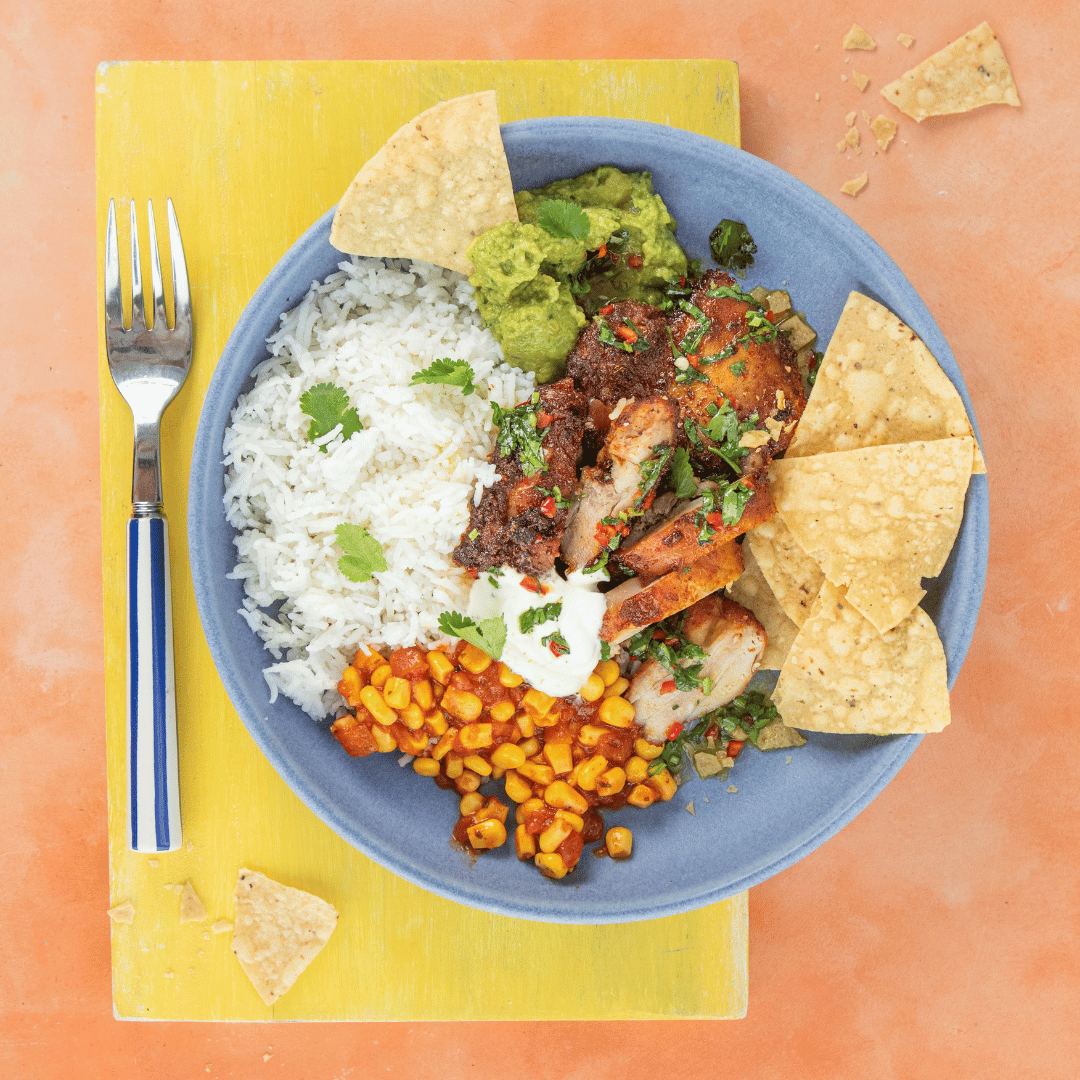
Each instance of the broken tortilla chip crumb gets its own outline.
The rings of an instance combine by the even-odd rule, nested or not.
[[[184,884],[181,895],[179,919],[180,923],[205,921],[208,916],[204,906],[189,881]]]
[[[868,174],[865,172],[860,175],[852,179],[847,181],[842,185],[840,190],[844,193],[853,197],[858,195],[861,190],[865,187],[868,181]]]
[[[872,50],[876,48],[876,44],[871,36],[857,24],[853,24],[843,39],[842,46],[845,50]]]
[[[119,923],[132,924],[135,913],[135,909],[130,900],[126,900],[107,911],[108,916],[114,922]]]
[[[869,124],[870,128],[882,150],[887,150],[897,131],[897,124],[883,115],[879,115]]]
[[[987,22],[983,23],[909,70],[881,90],[882,97],[918,122],[930,116],[964,113],[985,105],[1004,104],[1019,108],[1021,104],[1012,74],[999,42]]]
[[[910,48],[914,43],[915,39],[911,34],[901,33],[897,36],[897,40],[904,48]]]
[[[869,76],[857,71],[852,71],[853,79],[860,91],[864,91],[870,81]]]
[[[211,930],[215,935],[233,930],[233,924],[226,920],[217,920],[211,927]]]
[[[848,112],[845,118],[845,126],[850,127],[854,124],[857,117],[857,112],[853,110]]]

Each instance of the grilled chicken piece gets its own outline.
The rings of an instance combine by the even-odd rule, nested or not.
[[[605,594],[607,606],[599,637],[613,644],[619,643],[643,628],[686,609],[700,600],[738,578],[744,570],[742,547],[734,541],[730,541],[689,565],[646,584],[633,577]]]
[[[546,469],[526,477],[516,450],[509,456],[503,456],[497,445],[489,458],[497,466],[501,479],[484,491],[480,504],[471,508],[469,526],[452,556],[456,563],[477,572],[492,566],[510,565],[524,574],[540,574],[552,569],[569,511],[555,507],[547,494],[557,486],[565,498],[577,491],[577,467],[585,425],[587,401],[568,378],[541,388],[537,419]]]
[[[615,533],[611,528],[603,524],[603,519],[616,516],[621,512],[636,512],[642,509],[634,503],[643,502],[641,465],[663,448],[671,446],[675,432],[674,409],[666,399],[656,398],[627,404],[613,423],[595,466],[582,469],[580,498],[571,510],[562,539],[562,555],[570,571],[588,566],[600,555],[605,545],[603,538],[607,529],[608,540]],[[660,479],[656,475],[652,486]]]
[[[744,508],[740,521],[734,525],[724,525],[719,512],[704,514],[704,499],[679,504],[672,515],[655,527],[632,546],[620,549],[616,556],[618,563],[648,582],[696,561],[706,554],[771,518],[776,512],[768,487],[763,484],[755,488],[754,493]],[[707,526],[714,534],[703,544],[700,539],[702,529]]]
[[[688,610],[682,626],[682,635],[704,648],[708,655],[702,663],[700,678],[713,680],[710,693],[706,698],[700,690],[663,692],[662,688],[673,676],[654,659],[647,659],[632,677],[626,697],[635,707],[638,720],[644,725],[646,738],[654,742],[663,742],[671,725],[677,721],[685,725],[690,721],[729,702],[744,690],[761,662],[767,640],[765,630],[751,613],[733,601],[712,594],[699,602]]]
[[[757,413],[757,428],[743,444],[751,448],[741,461],[741,473],[753,476],[763,475],[772,457],[786,449],[807,402],[794,350],[783,333],[771,341],[741,343],[730,356],[699,368],[709,381],[689,381],[673,385],[670,394],[680,410],[680,421],[693,420],[703,429],[711,420],[707,408],[723,399],[729,400],[741,422]],[[709,319],[709,326],[692,354],[707,360],[750,332],[747,317],[752,307],[746,302],[727,297],[709,297],[709,291],[722,286],[737,287],[734,279],[720,270],[706,272],[689,300]],[[698,327],[694,316],[682,312],[671,320],[673,341],[680,344]],[[712,440],[702,436],[702,445],[690,447],[695,459],[709,471],[716,469],[717,458],[708,448]]]
[[[671,386],[676,375],[665,315],[657,308],[636,300],[616,302],[609,313],[594,320],[585,328],[567,359],[567,373],[590,399],[602,402],[609,413],[621,399],[643,399],[665,394]],[[639,339],[631,344],[637,346],[637,351],[629,352],[599,340],[602,319],[614,335],[621,328],[624,334],[636,333]]]

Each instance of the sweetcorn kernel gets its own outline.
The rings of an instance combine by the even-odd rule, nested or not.
[[[455,669],[453,662],[446,653],[440,650],[432,650],[425,655],[427,662],[433,676],[439,683],[445,685]]]
[[[371,673],[369,680],[370,685],[381,689],[391,675],[392,671],[390,665],[384,663],[375,668]]]
[[[635,755],[631,757],[625,766],[627,781],[633,784],[642,783],[648,776],[648,771],[649,765],[646,760]]]
[[[509,721],[513,717],[515,710],[515,704],[511,701],[503,701],[489,706],[489,713],[493,720],[501,723]]]
[[[557,809],[566,809],[578,814],[583,814],[588,810],[589,804],[584,796],[564,781],[557,780],[547,785],[544,794],[544,801],[550,806]]]
[[[450,686],[446,690],[441,700],[441,707],[453,716],[467,723],[477,720],[483,709],[483,702],[477,695]]]
[[[625,859],[630,857],[632,850],[632,834],[630,829],[620,826],[615,826],[608,830],[605,839],[605,846],[610,857],[617,859]]]
[[[462,796],[459,802],[459,814],[463,817],[471,816],[482,808],[485,801],[483,796],[477,792],[473,792]]]
[[[560,879],[566,876],[568,870],[561,855],[556,852],[546,853],[541,852],[536,855],[534,861],[538,869],[547,877],[555,879]]]
[[[604,690],[603,696],[605,699],[622,695],[629,688],[629,681],[624,677],[620,677]]]
[[[412,688],[412,696],[414,701],[426,712],[430,711],[434,703],[434,698],[432,686],[429,680],[423,679],[415,683]]]
[[[627,781],[627,774],[620,766],[614,766],[601,774],[596,781],[596,792],[602,797],[612,796],[622,791]]]
[[[411,684],[405,679],[392,675],[386,679],[382,688],[383,697],[387,705],[396,710],[403,710],[410,703],[411,693]]]
[[[509,688],[517,687],[524,681],[523,677],[512,672],[505,663],[499,662],[498,669],[499,681],[502,686]]]
[[[596,668],[595,673],[599,675],[604,683],[605,687],[611,686],[620,676],[620,672],[619,665],[613,660],[607,660],[600,663]]]
[[[489,818],[469,826],[466,831],[471,846],[476,849],[491,849],[502,845],[507,837],[505,826],[496,818]]]
[[[491,752],[491,762],[495,766],[507,769],[516,769],[526,761],[526,755],[521,746],[510,743],[502,743]]]
[[[519,824],[515,831],[514,838],[515,851],[518,859],[524,861],[533,859],[536,854],[536,848],[535,837],[529,833],[523,824]]]
[[[531,785],[514,770],[508,770],[504,776],[505,793],[514,803],[523,803],[532,798],[533,793]]]
[[[388,726],[394,723],[398,718],[396,713],[386,704],[380,691],[373,685],[368,685],[361,689],[360,694],[361,701],[377,722]]]
[[[650,806],[655,802],[656,796],[652,788],[647,785],[642,783],[633,787],[627,797],[627,803],[639,808],[646,808]]]
[[[487,669],[493,661],[488,654],[470,643],[466,643],[464,647],[459,654],[458,661],[461,667],[473,674],[479,674]]]
[[[464,766],[483,777],[491,776],[492,771],[492,765],[484,758],[474,754],[465,756],[463,760]]]
[[[524,695],[522,702],[523,707],[535,717],[545,716],[556,702],[554,698],[531,687]]]
[[[598,713],[598,717],[602,722],[614,727],[627,728],[633,723],[636,717],[636,711],[633,705],[623,697],[607,697],[601,704]]]
[[[651,743],[641,737],[635,740],[633,748],[636,755],[647,761],[655,760],[663,751],[663,745],[659,744]]]
[[[420,775],[431,777],[437,776],[440,772],[440,763],[430,758],[415,758],[412,764],[414,771]]]
[[[593,702],[598,700],[604,695],[605,685],[602,678],[594,672],[582,687],[579,692],[580,696],[587,702]]]

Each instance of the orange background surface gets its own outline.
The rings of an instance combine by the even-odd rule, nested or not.
[[[1069,737],[1076,720],[1079,585],[1076,326],[1080,325],[1080,219],[1074,210],[1080,154],[1075,135],[1080,10],[1072,2],[955,4],[834,3],[654,3],[456,2],[67,3],[45,0],[0,12],[0,352],[6,384],[0,430],[1,572],[0,867],[0,1075],[24,1078],[255,1076],[322,1078],[417,1075],[570,1078],[644,1075],[775,1078],[1073,1078],[1080,1059],[1076,783]],[[750,893],[750,1002],[745,1020],[725,1022],[259,1025],[122,1023],[111,1018],[99,512],[93,93],[94,66],[107,59],[674,57],[720,55],[740,62],[744,148],[789,170],[838,204],[888,250],[927,302],[963,368],[981,427],[992,495],[990,567],[980,623],[953,695],[953,726],[924,743],[881,797],[827,845]],[[849,109],[890,112],[875,92],[892,76],[986,18],[1003,41],[1024,105],[903,126],[888,153],[847,159],[835,150]],[[839,41],[855,19],[881,43],[847,63]],[[839,194],[840,183],[867,168],[871,183],[855,201]],[[468,942],[446,957],[468,981]],[[853,67],[874,80],[862,96],[850,81]],[[918,38],[910,53],[894,43],[899,31]]]

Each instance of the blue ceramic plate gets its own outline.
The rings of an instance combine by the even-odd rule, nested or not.
[[[624,864],[583,855],[575,874],[555,883],[515,859],[510,844],[473,862],[449,842],[457,798],[398,765],[396,754],[351,760],[328,731],[282,697],[271,706],[261,669],[271,658],[240,616],[242,583],[225,578],[234,562],[233,534],[223,511],[222,438],[229,416],[283,311],[297,304],[313,280],[326,277],[343,257],[329,245],[330,211],[296,242],[256,292],[227,343],[206,397],[195,441],[189,495],[190,560],[198,606],[212,656],[232,702],[252,736],[285,781],[323,821],[365,854],[417,885],[465,905],[532,920],[563,923],[625,922],[672,915],[718,901],[762,881],[805,856],[843,827],[878,794],[917,747],[920,736],[885,737],[809,735],[808,745],[790,754],[746,752],[732,775],[739,793],[729,795],[724,784],[691,778],[672,801],[647,810],[605,815],[609,823],[628,823],[634,832],[634,857]],[[826,341],[852,288],[882,301],[920,334],[960,392],[974,426],[970,401],[954,357],[926,307],[896,265],[866,233],[814,191],[777,168],[737,149],[685,131],[633,121],[583,117],[527,120],[502,127],[515,188],[529,188],[605,164],[652,172],[654,183],[678,222],[678,238],[688,252],[709,264],[707,234],[722,217],[745,221],[758,246],[757,261],[746,284],[785,285]],[[988,496],[985,476],[976,476],[969,489],[963,525],[948,564],[923,601],[945,643],[951,687],[971,640],[988,564]],[[684,808],[693,799],[695,816]]]

